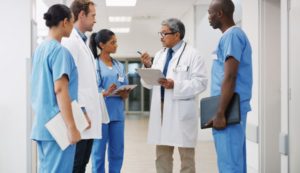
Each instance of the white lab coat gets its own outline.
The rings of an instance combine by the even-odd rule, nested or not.
[[[98,94],[98,89],[97,85],[96,72],[94,62],[94,56],[89,48],[84,42],[78,33],[74,28],[69,38],[63,38],[62,45],[66,47],[71,53],[73,57],[78,70],[78,102],[81,107],[85,107],[87,113],[91,121],[91,128],[81,133],[82,139],[100,139],[102,136],[102,117],[100,111],[100,104]]]
[[[161,124],[161,105],[160,86],[153,86],[147,85],[142,79],[141,81],[144,87],[151,89],[152,87],[152,95],[149,124],[148,135],[148,143],[158,145],[165,145],[179,147],[196,147],[199,125],[199,116],[197,96],[206,89],[207,83],[206,69],[204,59],[197,53],[195,49],[187,45],[184,51],[177,67],[176,66],[180,55],[186,43],[183,43],[178,51],[173,56],[169,63],[169,69],[168,67],[167,77],[174,80],[174,89],[165,89],[163,113],[163,119]],[[169,49],[163,49],[157,53],[155,57],[151,68],[163,70],[166,59],[166,55]]]

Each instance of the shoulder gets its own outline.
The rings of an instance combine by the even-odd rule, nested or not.
[[[79,44],[76,38],[76,31],[73,29],[69,37],[63,37],[62,42],[61,40],[62,45],[67,46],[65,47],[75,46]]]
[[[238,39],[244,41],[242,40],[247,40],[247,37],[244,31],[239,27],[235,27],[233,28],[228,31],[224,33],[221,39],[222,40],[229,40]]]
[[[200,52],[192,46],[188,44],[187,45],[185,49],[185,52],[187,52],[189,56],[194,57],[200,57]]]
[[[53,52],[55,56],[51,56],[54,58],[58,58],[65,59],[67,61],[72,61],[72,55],[68,49],[62,45],[58,43],[58,45],[57,43],[53,51]]]

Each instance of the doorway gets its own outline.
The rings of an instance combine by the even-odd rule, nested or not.
[[[125,102],[125,111],[127,115],[143,115],[147,116],[149,115],[151,99],[150,96],[151,92],[149,89],[145,88],[141,85],[140,78],[136,71],[137,68],[141,68],[142,66],[141,62],[140,62],[139,58],[119,58],[118,60],[125,66],[126,72],[126,73],[128,77],[129,84],[136,84],[137,86],[130,94],[128,98]]]

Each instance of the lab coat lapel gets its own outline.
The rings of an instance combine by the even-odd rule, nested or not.
[[[75,34],[75,38],[76,38],[79,43],[80,41],[80,44],[82,48],[83,50],[84,48],[84,50],[89,57],[85,57],[88,58],[89,58],[90,62],[91,60],[93,65],[94,64],[95,64],[94,59],[93,53],[92,55],[90,48],[89,50],[89,48],[82,39],[78,32],[77,33],[76,29],[73,29],[73,33]],[[96,71],[96,70],[94,65],[93,66],[95,73]],[[96,72],[95,74],[96,77]]]
[[[186,43],[184,42],[183,42],[180,47],[173,56],[170,63],[171,63],[173,68],[174,68],[174,64],[176,66],[177,63],[180,55],[181,54]]]
[[[88,47],[82,39],[81,37],[75,29],[74,28],[74,33],[76,38],[80,43],[81,46],[86,52],[90,57],[91,58],[93,58],[93,56],[91,52]]]

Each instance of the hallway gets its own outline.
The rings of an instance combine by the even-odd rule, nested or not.
[[[139,116],[131,115],[127,116],[125,128],[125,153],[123,166],[122,173],[155,173],[155,146],[147,144],[146,139],[147,141],[148,118],[141,117]],[[217,173],[216,159],[215,155],[214,146],[212,142],[198,142],[196,149],[196,173]],[[174,150],[174,173],[178,173],[180,169],[180,160],[178,150]],[[91,168],[91,164],[89,164],[87,169],[87,173],[90,173]]]

